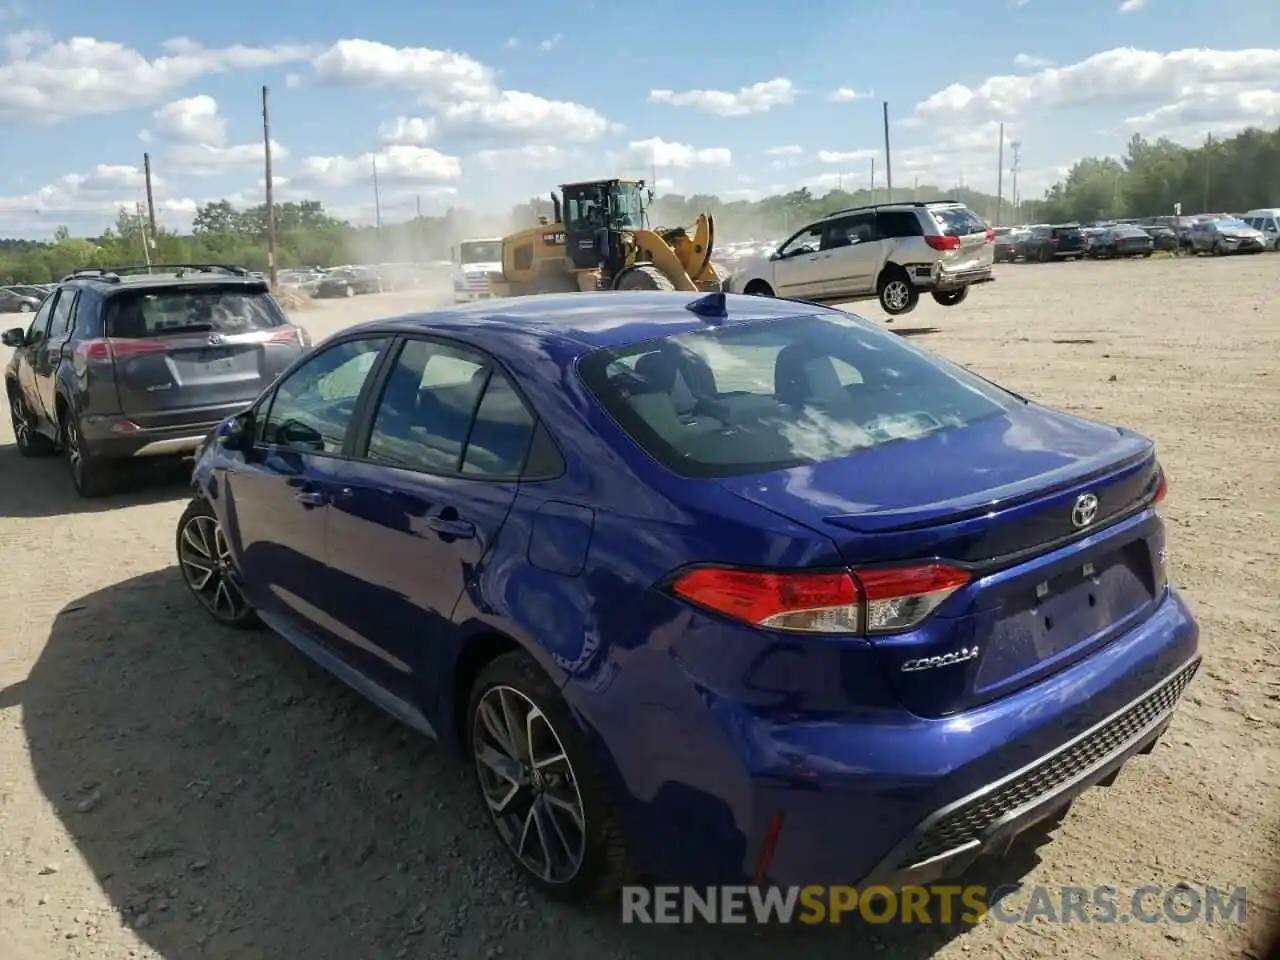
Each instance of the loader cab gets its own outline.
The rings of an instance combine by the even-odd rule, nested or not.
[[[566,254],[576,269],[585,270],[603,266],[610,273],[621,269],[625,260],[621,239],[621,232],[647,227],[645,182],[641,180],[610,179],[561,185],[563,221],[566,237]]]

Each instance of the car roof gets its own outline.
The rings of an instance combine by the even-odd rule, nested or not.
[[[59,284],[91,288],[107,297],[120,292],[144,289],[220,286],[243,290],[247,288],[264,291],[268,288],[263,278],[246,275],[229,275],[211,272],[191,272],[123,274],[75,274],[66,278]]]
[[[617,347],[653,339],[747,322],[827,313],[840,314],[837,310],[806,302],[732,294],[724,294],[727,317],[706,319],[686,308],[708,294],[685,292],[606,291],[598,293],[569,293],[536,295],[470,303],[366,323],[350,328],[344,333],[443,333],[480,344],[531,338],[544,343],[553,341],[577,354],[591,349]]]

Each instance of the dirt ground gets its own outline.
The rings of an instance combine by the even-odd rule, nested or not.
[[[1280,806],[1280,491],[1280,256],[1230,259],[1009,266],[961,307],[942,309],[929,302],[894,325],[926,345],[1032,397],[1098,419],[1132,426],[1158,439],[1172,486],[1166,509],[1174,574],[1201,620],[1206,661],[1169,733],[1151,756],[1135,758],[1114,786],[1085,795],[1047,845],[1023,848],[995,867],[994,879],[1044,885],[1248,887],[1249,925],[1013,925],[988,921],[972,929],[909,929],[847,925],[817,930],[623,926],[613,913],[585,913],[550,905],[519,886],[483,820],[465,772],[270,636],[223,632],[187,597],[173,558],[174,524],[186,501],[185,471],[141,476],[127,491],[97,503],[75,499],[61,461],[23,461],[15,454],[7,415],[0,422],[0,891],[0,960],[53,960],[66,957],[248,960],[513,957],[534,960],[738,960],[962,957],[1144,960],[1249,956],[1251,935],[1276,918]],[[354,321],[428,306],[422,295],[392,294],[321,304],[297,315],[318,338]]]

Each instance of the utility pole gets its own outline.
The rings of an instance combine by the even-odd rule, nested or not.
[[[893,189],[889,124],[888,102],[883,100],[883,117],[885,160],[885,170],[888,202],[893,203]]]
[[[1019,219],[1019,210],[1020,200],[1018,192],[1018,175],[1020,167],[1020,159],[1021,141],[1013,141],[1010,145],[1012,156],[1012,199],[1013,217],[1015,221]]]
[[[147,228],[147,222],[143,203],[138,202],[135,207],[139,232],[144,254],[144,259],[149,273],[151,270],[152,260],[150,248],[150,241]]]
[[[144,153],[144,172],[147,209],[151,235],[153,238],[157,236],[157,232],[155,211],[152,182],[152,174],[149,153]]]
[[[996,226],[1002,226],[1003,190],[1003,176],[1004,124],[1000,122],[999,129],[997,197]]]
[[[870,160],[870,201],[873,206],[876,201],[875,172],[875,159],[873,156]]]
[[[915,175],[913,183],[913,202],[917,202],[918,198],[919,176]]]
[[[418,194],[415,199],[416,203],[416,217],[420,219],[422,215],[421,196],[422,195]]]
[[[375,228],[380,231],[382,225],[377,165],[376,154],[372,156],[372,178],[375,206]]]
[[[270,289],[275,290],[277,285],[276,238],[270,125],[269,112],[269,90],[265,84],[261,89],[262,117],[263,126],[266,220],[268,251],[268,277]]]

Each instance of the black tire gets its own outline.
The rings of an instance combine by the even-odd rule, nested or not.
[[[614,289],[621,291],[674,291],[675,287],[671,280],[656,267],[646,264],[637,266],[625,272],[619,279]]]
[[[942,306],[946,307],[955,306],[961,303],[967,298],[969,291],[969,287],[964,287],[951,291],[933,291],[931,295],[935,302]]]
[[[1224,250],[1223,246],[1219,240],[1215,240],[1210,250],[1211,255],[1216,256],[1220,256],[1224,255]]]
[[[47,456],[55,452],[56,446],[51,439],[40,433],[36,429],[21,393],[16,384],[10,383],[7,387],[8,400],[15,439],[15,444],[21,456],[30,458]]]
[[[762,280],[756,279],[748,283],[743,292],[747,295],[755,296],[774,297],[774,291],[768,283]]]
[[[877,285],[877,295],[881,309],[890,316],[899,316],[912,312],[919,303],[920,292],[903,269],[894,267],[883,271]]]
[[[528,654],[521,650],[501,655],[482,669],[469,694],[467,720],[467,749],[472,758],[479,800],[489,814],[494,830],[519,871],[527,880],[550,896],[567,902],[584,903],[606,901],[634,877],[618,817],[599,761],[555,685]],[[546,774],[527,774],[534,766],[518,762],[520,779],[530,778],[505,799],[504,807],[519,801],[518,809],[504,817],[494,810],[484,787],[491,768],[477,759],[481,751],[501,755],[506,752],[484,719],[480,708],[491,706],[496,698],[517,708],[529,703],[539,711],[543,734],[567,759],[564,763],[542,767]],[[509,835],[522,819],[526,824],[534,815],[532,806],[547,794],[578,801],[582,828],[574,829],[575,820],[562,818],[553,823],[561,837],[567,837],[578,855],[576,871],[557,881],[538,874],[514,848]],[[552,807],[542,804],[543,817]]]
[[[234,629],[249,630],[260,628],[263,624],[245,598],[239,584],[239,578],[221,536],[220,523],[210,504],[201,496],[190,502],[178,522],[175,535],[175,548],[179,569],[187,588],[210,616],[221,625]],[[200,579],[205,560],[209,560],[209,577],[201,584]]]
[[[92,455],[83,449],[83,440],[75,415],[64,409],[61,415],[60,429],[62,437],[62,449],[68,460],[73,487],[82,498],[91,499],[103,496],[111,490],[113,477],[110,462]]]
[[[1053,258],[1049,251],[1047,246],[1041,246],[1038,251],[1038,260],[1042,263],[1049,263]]]

